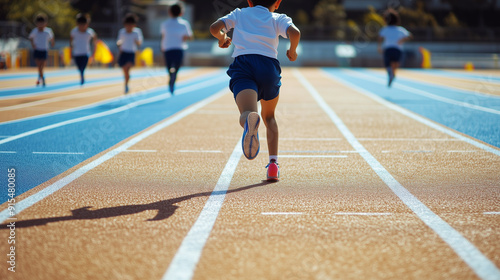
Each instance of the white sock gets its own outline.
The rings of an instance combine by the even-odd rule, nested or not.
[[[278,156],[276,155],[273,155],[269,156],[269,161],[273,160],[274,158],[275,162],[278,162]]]

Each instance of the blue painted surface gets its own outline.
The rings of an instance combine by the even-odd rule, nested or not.
[[[500,115],[490,113],[442,102],[401,89],[389,88],[383,83],[379,83],[358,77],[352,72],[331,68],[323,68],[325,72],[337,78],[351,83],[402,107],[455,130],[500,148]],[[394,83],[399,83],[422,90],[428,91],[430,93],[459,101],[477,105],[476,100],[482,106],[499,110],[499,99],[495,97],[467,95],[461,91],[455,91],[452,87],[444,91],[442,86],[433,86],[432,84],[411,82],[398,78]],[[366,70],[354,69],[355,72],[366,74],[379,78],[383,76],[380,74],[367,73]]]
[[[227,87],[228,81],[223,79],[220,83],[180,95],[175,95],[167,99],[135,107],[119,113],[68,125],[46,131],[9,142],[0,145],[0,151],[15,151],[15,154],[0,154],[0,181],[7,182],[7,169],[12,167],[16,168],[17,177],[16,195],[19,195],[48,180],[89,158],[115,145],[121,141],[137,133],[214,94]],[[102,112],[126,105],[127,100],[115,101],[86,109],[38,119],[33,119],[8,125],[0,125],[0,135],[14,135],[50,124]],[[217,75],[211,75],[189,81],[183,85],[179,84],[179,89],[195,83],[203,83],[213,78],[223,76],[220,71]],[[133,102],[166,93],[163,88],[142,96],[131,96]],[[34,154],[32,152],[68,152],[85,154],[59,155]],[[2,203],[8,199],[7,191],[1,193]]]

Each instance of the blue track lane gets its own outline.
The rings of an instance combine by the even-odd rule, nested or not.
[[[404,90],[397,88],[397,83],[451,99],[497,110],[500,110],[500,98],[493,96],[489,97],[484,95],[467,94],[462,91],[444,87],[425,83],[418,83],[413,81],[397,78],[393,88],[387,88],[386,83],[385,76],[364,70],[354,69],[355,72],[345,71],[340,69],[324,68],[323,70],[328,74],[339,79],[360,87],[402,107],[455,130],[500,148],[500,115],[490,113],[442,102]],[[383,82],[378,82],[363,78],[358,73],[379,79]]]
[[[465,79],[473,80],[483,82],[499,83],[500,85],[500,77],[496,77],[491,75],[471,73],[464,73],[452,72],[444,70],[436,69],[411,69],[410,71],[420,72],[424,72],[427,74],[431,74],[437,76],[452,78]]]
[[[197,90],[192,91],[155,102],[142,105],[111,115],[63,126],[5,143],[0,145],[0,151],[15,151],[15,154],[0,154],[1,173],[0,178],[1,182],[7,182],[7,169],[12,167],[16,169],[17,178],[16,195],[19,195],[46,181],[91,157],[115,145],[121,141],[135,134],[212,95],[227,87],[228,81],[224,77],[221,81]],[[59,115],[17,123],[16,125],[20,125],[16,130],[0,125],[0,135],[13,135],[30,130],[27,128],[36,128],[62,121],[109,110],[126,105],[127,103],[145,99],[166,92],[162,89],[143,96],[130,96],[131,100],[112,101],[95,107]],[[36,154],[32,152],[67,152],[84,154],[58,155]],[[2,203],[8,199],[7,191],[1,193]],[[213,75],[197,81],[202,84],[210,79],[214,79]],[[217,77],[225,76],[220,72]]]

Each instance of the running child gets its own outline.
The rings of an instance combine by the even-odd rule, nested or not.
[[[85,81],[84,78],[84,72],[87,66],[89,59],[91,55],[91,46],[90,44],[92,40],[93,49],[95,49],[97,38],[95,31],[91,28],[89,28],[90,18],[89,14],[85,14],[79,13],[76,18],[77,26],[71,30],[70,37],[70,41],[71,53],[80,73],[81,81],[81,85],[83,85]]]
[[[291,18],[284,14],[274,13],[279,7],[283,0],[248,0],[249,8],[236,9],[229,14],[221,18],[211,25],[210,30],[212,35],[219,40],[219,47],[226,48],[234,42],[235,48],[233,55],[234,61],[230,66],[227,74],[231,77],[229,86],[234,95],[240,114],[239,124],[244,128],[242,143],[243,154],[249,159],[254,159],[258,154],[260,147],[258,135],[258,129],[260,121],[257,104],[260,100],[262,109],[261,114],[267,129],[267,141],[269,153],[269,163],[267,167],[267,180],[276,181],[279,177],[278,152],[278,127],[275,117],[275,109],[278,102],[281,83],[281,70],[279,61],[277,60],[279,36],[290,39],[290,47],[286,54],[290,61],[295,61],[298,57],[296,50],[300,40],[300,31],[293,23]],[[226,35],[232,29],[234,29],[232,39]]]
[[[135,54],[138,49],[141,45],[143,41],[143,35],[141,29],[136,27],[138,20],[137,16],[133,14],[126,14],[124,21],[124,28],[120,29],[118,36],[117,44],[119,48],[120,52],[118,60],[119,65],[123,70],[125,78],[125,93],[126,95],[129,91],[128,83],[130,79],[130,71],[131,67],[135,64]]]
[[[48,57],[49,43],[54,47],[55,41],[53,32],[51,28],[47,27],[48,19],[47,15],[41,13],[36,16],[35,20],[36,28],[32,30],[29,36],[34,52],[33,53],[35,62],[38,69],[39,76],[35,85],[39,86],[41,82],[44,88],[46,85],[44,74],[44,68]]]
[[[378,46],[378,51],[384,55],[384,65],[388,73],[388,87],[390,87],[396,76],[396,70],[399,68],[402,55],[403,45],[406,41],[410,40],[412,36],[410,32],[400,25],[400,18],[398,12],[390,8],[385,15],[385,19],[387,26],[381,29],[379,33]]]
[[[162,37],[161,44],[161,49],[164,54],[166,69],[170,76],[169,83],[169,89],[172,94],[174,94],[176,78],[177,78],[177,74],[181,66],[184,55],[184,50],[188,49],[186,41],[193,39],[193,33],[189,22],[181,18],[183,14],[183,8],[179,2],[170,7],[169,14],[171,18],[162,23],[161,28],[161,33]]]

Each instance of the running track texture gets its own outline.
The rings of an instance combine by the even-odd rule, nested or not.
[[[175,96],[166,92],[166,74],[160,69],[135,69],[132,74],[132,93],[124,97],[121,73],[115,69],[89,70],[85,87],[79,87],[75,72],[54,70],[47,74],[47,88],[33,87],[35,72],[3,73],[0,77],[0,152],[2,191],[0,253],[4,259],[0,272],[0,279],[421,279],[500,279],[500,73],[496,71],[402,70],[392,88],[387,88],[385,75],[381,70],[365,69],[312,68],[284,68],[282,90],[276,114],[280,130],[280,152],[281,180],[276,183],[264,182],[267,153],[265,129],[261,127],[261,155],[251,162],[242,157],[238,113],[223,68],[186,68],[181,72]],[[14,250],[16,272],[9,271],[9,255]],[[15,188],[7,189],[9,176],[15,176]],[[12,190],[16,194],[9,206]]]

